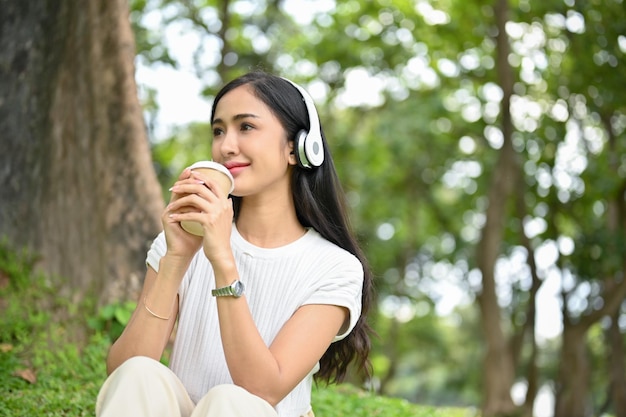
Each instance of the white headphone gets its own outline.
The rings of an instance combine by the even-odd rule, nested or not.
[[[310,129],[308,132],[303,129],[298,132],[294,140],[294,152],[299,165],[304,168],[308,168],[319,167],[324,162],[324,147],[321,134],[319,117],[313,101],[309,94],[302,87],[287,79],[283,78],[297,88],[303,98],[309,115]]]

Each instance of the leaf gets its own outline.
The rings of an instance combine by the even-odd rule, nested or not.
[[[35,372],[31,369],[17,369],[13,374],[13,375],[21,378],[32,384],[36,383],[37,378]]]
[[[129,321],[132,314],[132,310],[129,309],[124,306],[118,306],[115,310],[114,315],[115,319],[121,324],[125,326]]]
[[[1,343],[0,346],[0,352],[5,353],[7,353],[13,350],[13,348],[14,348],[12,344],[5,343]]]

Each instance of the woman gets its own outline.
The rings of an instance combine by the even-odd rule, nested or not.
[[[213,160],[227,167],[235,180],[230,198],[209,180],[204,180],[186,168],[171,189],[172,197],[162,216],[163,231],[155,240],[147,256],[148,267],[139,304],[121,337],[111,346],[107,361],[109,376],[98,397],[97,412],[98,416],[271,416],[290,417],[313,416],[310,398],[313,377],[328,382],[342,381],[351,362],[369,374],[369,328],[364,318],[371,300],[372,278],[363,256],[349,228],[337,175],[312,101],[305,91],[288,80],[262,72],[252,72],[227,84],[214,99],[211,118]],[[178,320],[170,368],[158,363]],[[205,235],[201,238],[182,230],[180,221],[195,221],[201,224]]]

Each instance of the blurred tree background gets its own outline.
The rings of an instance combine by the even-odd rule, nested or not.
[[[384,395],[399,396],[421,403],[477,406],[485,417],[510,415],[529,416],[581,417],[607,415],[626,416],[626,302],[626,11],[624,0],[323,0],[130,0],[130,16],[137,48],[138,83],[157,175],[167,200],[167,189],[183,167],[196,160],[210,157],[209,103],[223,83],[251,69],[260,68],[286,76],[307,88],[315,99],[352,211],[353,225],[364,246],[376,276],[378,304],[370,319],[378,334],[373,355],[375,379],[361,382]],[[163,130],[164,106],[154,82],[146,82],[149,74],[191,70],[208,105],[204,119]],[[189,103],[167,103],[179,107]]]
[[[485,415],[550,415],[568,417],[626,413],[625,333],[626,135],[626,51],[626,9],[622,0],[549,0],[537,3],[525,0],[286,1],[133,1],[132,19],[138,39],[140,66],[178,65],[176,45],[164,42],[163,34],[173,30],[195,46],[190,61],[208,102],[222,83],[256,66],[291,78],[307,87],[315,97],[349,198],[355,226],[377,276],[378,311],[371,317],[378,334],[374,358],[376,380],[368,382],[379,392],[421,402],[479,405]],[[208,125],[196,123],[178,128],[164,140],[154,141],[153,154],[164,189],[182,167],[208,152]],[[144,93],[150,121],[158,111],[154,94]]]

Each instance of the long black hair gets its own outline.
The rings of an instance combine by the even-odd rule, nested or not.
[[[320,125],[321,134],[324,147],[324,161],[321,166],[311,169],[297,167],[292,170],[292,194],[298,220],[305,227],[312,227],[326,239],[356,256],[363,266],[364,274],[362,293],[362,313],[353,329],[346,338],[331,344],[320,360],[320,371],[315,375],[315,379],[332,383],[342,381],[346,375],[348,368],[353,361],[358,371],[367,377],[371,377],[371,365],[368,358],[371,347],[369,336],[371,329],[366,319],[373,297],[373,277],[365,257],[351,229],[347,213],[344,194],[323,132]],[[293,141],[299,131],[303,129],[310,130],[310,121],[306,106],[299,91],[285,79],[262,71],[253,71],[231,81],[222,88],[214,99],[211,117],[212,123],[217,104],[226,93],[242,85],[247,85],[251,87],[256,97],[263,101],[279,120],[286,131],[288,139]],[[233,196],[234,215],[236,220],[241,206],[241,197]]]

